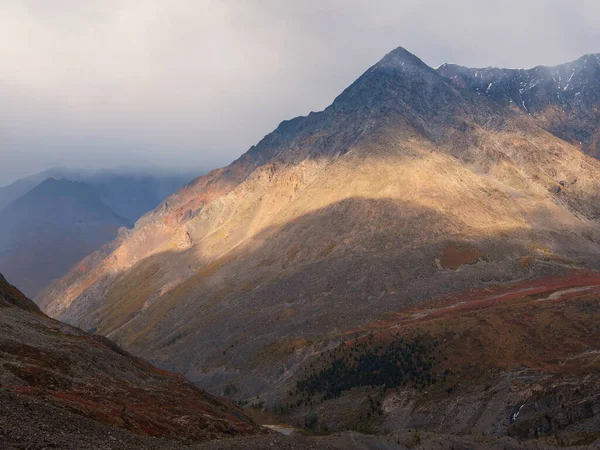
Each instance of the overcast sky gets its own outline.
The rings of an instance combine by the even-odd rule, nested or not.
[[[550,65],[572,60],[586,53],[600,53],[600,3],[596,0],[506,0],[500,1],[462,0],[302,0],[0,0],[0,185],[51,166],[102,167],[142,165],[162,165],[169,168],[214,167],[231,162],[285,119],[322,109],[359,75],[394,47],[404,46],[433,67],[448,61],[471,66],[529,67],[540,64]]]

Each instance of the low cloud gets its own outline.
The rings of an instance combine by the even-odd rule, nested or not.
[[[6,0],[0,3],[0,183],[54,165],[103,166],[150,164],[172,168],[211,167],[228,163],[273,129],[282,120],[323,108],[361,73],[394,47],[402,45],[433,66],[449,61],[471,66],[525,67],[566,62],[587,53],[600,52],[600,3],[586,0],[545,0],[486,2],[478,0],[384,1],[328,0],[293,2],[246,0],[87,0]]]

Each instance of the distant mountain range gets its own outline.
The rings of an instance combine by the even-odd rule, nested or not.
[[[10,203],[23,195],[48,178],[63,179],[87,183],[94,188],[100,200],[121,216],[134,223],[145,213],[155,208],[160,202],[197,176],[198,174],[185,173],[177,174],[154,174],[143,171],[136,172],[132,170],[123,169],[90,171],[65,168],[54,168],[16,181],[9,185],[0,188],[0,211]]]
[[[586,445],[600,438],[600,377],[598,307],[600,255],[600,161],[588,155],[597,155],[600,68],[594,55],[566,65],[525,71],[470,69],[446,65],[435,70],[401,47],[374,64],[323,111],[285,121],[230,165],[193,180],[139,220],[132,230],[83,260],[37,296],[37,302],[48,315],[114,339],[127,350],[240,402],[259,399],[291,423],[323,433],[351,429],[369,433],[408,433],[413,430],[490,439],[539,440],[542,449],[558,445]]]
[[[52,280],[65,274],[74,263],[98,249],[101,245],[114,239],[119,228],[131,228],[139,217],[155,207],[167,196],[188,182],[192,177],[148,175],[107,171],[89,173],[65,169],[54,169],[16,182],[0,189],[0,204],[6,204],[0,211],[0,269],[18,283],[28,295],[34,296]]]

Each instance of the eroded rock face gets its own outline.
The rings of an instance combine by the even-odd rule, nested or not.
[[[558,383],[531,396],[528,401],[519,407],[512,416],[513,422],[509,429],[509,435],[524,439],[531,439],[546,436],[563,434],[565,430],[581,428],[586,429],[588,442],[594,442],[597,438],[594,433],[600,423],[600,394],[592,383],[570,383]],[[562,439],[566,444],[571,443],[567,437]],[[527,417],[518,420],[521,414]]]
[[[65,448],[78,447],[74,442],[64,442],[65,436],[82,441],[83,447],[92,447],[105,439],[112,432],[124,442],[124,449],[135,444],[144,445],[145,437],[168,438],[177,441],[197,442],[231,436],[261,433],[260,429],[236,407],[197,388],[178,375],[158,369],[148,363],[125,352],[107,338],[90,335],[74,327],[53,320],[42,314],[36,306],[0,275],[0,415],[3,425],[11,423],[11,429],[1,429],[0,442],[10,446],[28,442],[34,445],[58,443]],[[19,412],[27,411],[28,417],[17,418]],[[28,429],[36,436],[33,444]],[[38,434],[40,429],[45,431],[43,438]]]

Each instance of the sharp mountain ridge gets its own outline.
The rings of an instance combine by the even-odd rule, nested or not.
[[[444,64],[437,69],[439,73],[448,78],[458,87],[467,88],[496,101],[519,109],[533,117],[540,126],[561,138],[580,146],[584,152],[598,158],[600,154],[599,140],[600,134],[600,113],[598,109],[600,102],[600,54],[588,54],[572,62],[554,66],[538,66],[530,69],[469,68],[451,64]]]

